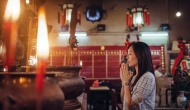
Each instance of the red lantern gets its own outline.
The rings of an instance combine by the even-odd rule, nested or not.
[[[141,28],[146,22],[149,26],[150,24],[150,19],[148,13],[149,15],[148,9],[144,7],[140,6],[139,7],[137,3],[137,6],[133,6],[133,8],[127,10],[131,11],[129,12],[132,16],[131,21],[130,19],[129,27]]]

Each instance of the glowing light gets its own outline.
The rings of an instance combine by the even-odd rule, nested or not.
[[[177,17],[180,17],[181,16],[181,12],[178,11],[176,14]]]
[[[8,70],[5,68],[2,70],[5,72]]]
[[[82,61],[80,61],[80,66],[82,66]]]
[[[23,83],[23,78],[21,76],[19,79],[20,84],[21,83]]]
[[[87,36],[87,33],[83,32],[77,32],[76,31],[75,36],[80,37]],[[59,37],[66,37],[71,35],[67,32],[61,32],[60,34],[59,32]]]
[[[13,81],[13,84],[17,83],[16,82],[15,78]]]
[[[26,4],[29,4],[30,2],[30,0],[26,0]]]
[[[64,14],[66,14],[66,23],[70,23],[71,19],[71,13],[74,6],[74,4],[64,4],[63,7],[64,10],[66,10]]]
[[[168,33],[141,33],[141,36],[153,36],[151,37],[156,36],[168,36]]]
[[[10,0],[7,2],[7,6],[5,12],[4,19],[7,20],[15,21],[18,20],[20,12],[20,0]]]
[[[41,59],[45,59],[44,60],[48,59],[49,55],[49,47],[48,36],[47,25],[45,15],[45,10],[42,6],[42,9],[41,7],[39,11],[38,22],[38,26],[37,41],[37,57]]]

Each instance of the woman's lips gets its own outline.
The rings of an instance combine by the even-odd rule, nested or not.
[[[127,61],[127,64],[130,64],[130,61]]]

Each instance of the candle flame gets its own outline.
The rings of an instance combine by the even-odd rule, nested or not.
[[[20,12],[20,0],[8,0],[7,5],[5,12],[4,19],[7,20],[15,21],[18,20]]]
[[[47,60],[49,56],[49,49],[48,34],[46,20],[45,15],[45,11],[44,7],[40,7],[39,11],[38,20],[38,26],[37,41],[37,57],[40,59]]]
[[[80,66],[82,66],[82,61],[80,61]]]

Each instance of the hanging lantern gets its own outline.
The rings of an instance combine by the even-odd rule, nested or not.
[[[131,11],[133,19],[133,24],[135,27],[140,26],[142,26],[144,23],[144,19],[143,14],[144,12],[142,7],[134,7],[136,8],[132,8]]]
[[[132,7],[134,8],[128,9],[130,14],[131,16],[132,14],[132,21],[128,23],[128,25],[131,29],[133,27],[137,27],[141,28],[143,25],[144,27],[144,25],[146,22],[148,26],[150,23],[150,18],[149,14],[151,13],[149,13],[147,8],[144,7],[146,6],[142,7],[137,5],[137,6]]]
[[[61,14],[65,17],[62,17],[62,20],[65,20],[61,22],[64,22],[66,24],[70,24],[71,18],[71,14],[73,7],[74,9],[74,4],[69,4],[67,3],[63,5],[63,14]]]

